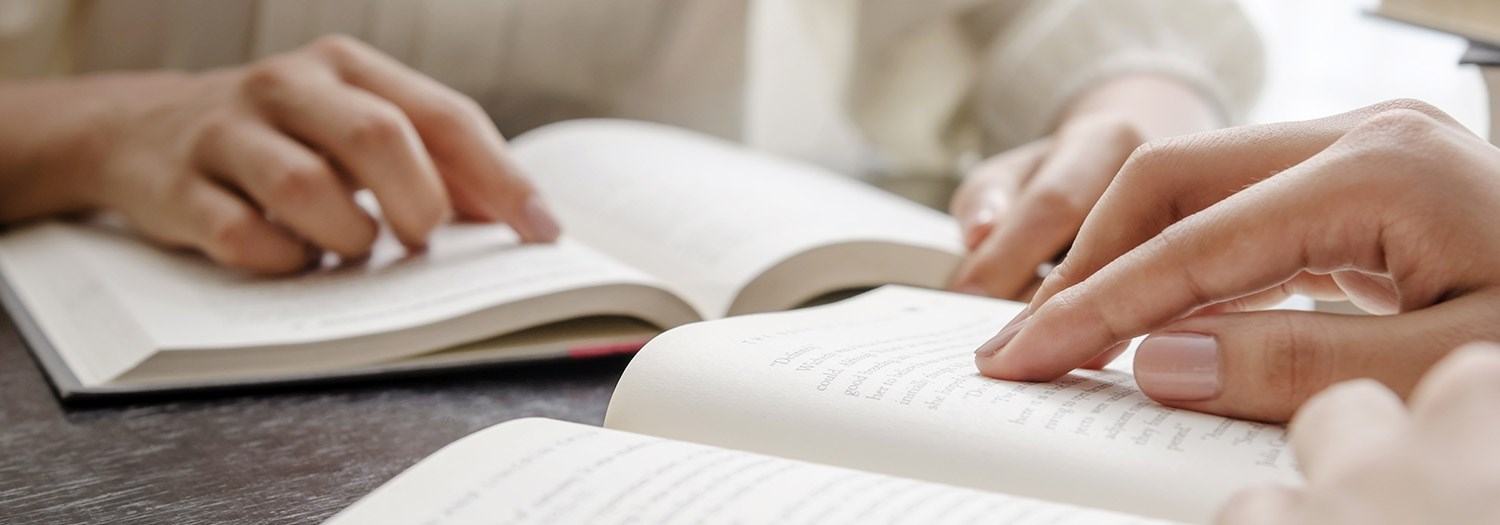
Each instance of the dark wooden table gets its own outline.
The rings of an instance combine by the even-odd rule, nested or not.
[[[602,422],[607,402],[628,358],[611,358],[448,375],[440,377],[125,406],[65,409],[57,401],[9,318],[0,310],[0,522],[6,525],[91,523],[254,524],[319,523],[440,447],[479,429],[517,417],[538,416],[595,424]]]

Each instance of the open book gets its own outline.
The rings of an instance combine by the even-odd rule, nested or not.
[[[634,349],[663,329],[702,319],[790,308],[832,291],[893,283],[941,287],[961,253],[956,226],[945,215],[837,175],[743,150],[729,143],[662,126],[622,121],[573,121],[538,129],[516,139],[510,148],[523,170],[537,182],[564,224],[567,237],[554,245],[522,245],[505,225],[451,225],[437,231],[425,253],[408,257],[392,238],[382,238],[369,261],[288,278],[256,278],[218,268],[200,256],[158,249],[106,224],[44,223],[0,236],[0,296],[63,398],[348,376]]]
[[[1023,307],[1019,304],[902,287],[886,287],[834,305],[704,322],[673,329],[650,342],[631,362],[612,399],[604,429],[543,419],[514,420],[481,431],[440,450],[333,518],[331,524],[610,523],[1132,523],[1154,520],[1205,522],[1236,490],[1261,482],[1296,482],[1298,476],[1283,428],[1163,407],[1140,394],[1128,373],[1115,369],[1076,372],[1054,383],[1015,383],[980,377],[973,366],[973,350]]]

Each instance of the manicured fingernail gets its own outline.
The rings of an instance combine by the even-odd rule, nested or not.
[[[1212,336],[1189,333],[1168,333],[1148,337],[1139,345],[1134,361],[1135,376],[1139,387],[1155,398],[1179,401],[1200,401],[1216,398],[1220,392],[1219,360],[1217,340]]]
[[[972,211],[960,220],[963,230],[965,247],[970,250],[977,249],[978,245],[991,233],[995,220],[995,215],[992,209],[982,206]]]
[[[995,220],[995,215],[992,209],[986,206],[981,205],[970,211],[965,217],[961,218],[962,223],[968,231],[974,231],[982,226],[992,224]]]
[[[557,239],[561,232],[560,227],[552,215],[546,208],[539,197],[533,196],[524,204],[523,219],[526,223],[523,227],[530,235],[530,240],[536,242],[551,242]]]
[[[987,358],[997,354],[1019,333],[1024,326],[1027,319],[1032,315],[1028,309],[1023,311],[1013,319],[992,338],[980,346],[975,352],[978,357]]]

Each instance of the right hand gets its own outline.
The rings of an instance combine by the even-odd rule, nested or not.
[[[1045,282],[1027,310],[978,352],[977,365],[985,375],[1008,380],[1047,381],[1082,366],[1103,366],[1133,337],[1150,333],[1135,356],[1136,381],[1146,394],[1166,405],[1242,418],[1284,421],[1311,395],[1336,381],[1372,377],[1405,396],[1425,371],[1457,345],[1475,339],[1500,340],[1500,203],[1500,151],[1430,106],[1416,101],[1395,101],[1320,120],[1235,128],[1149,144],[1134,154],[1087,220],[1069,256]],[[1381,317],[1287,311],[1245,312],[1275,302],[1294,291],[1329,299],[1347,297]]]
[[[141,233],[162,243],[198,249],[223,265],[264,273],[290,272],[306,267],[326,250],[352,261],[369,254],[379,226],[353,199],[355,189],[369,188],[397,239],[411,249],[420,249],[431,231],[454,214],[468,220],[508,222],[524,241],[549,242],[558,237],[560,229],[531,185],[509,158],[504,140],[477,103],[353,39],[334,36],[246,66],[199,74],[119,74],[63,81],[41,90],[62,113],[74,108],[93,108],[75,119],[83,130],[76,147],[56,148],[67,154],[47,170],[82,173],[74,187],[92,207],[116,210]]]
[[[1057,130],[1048,136],[991,157],[969,174],[955,192],[949,210],[958,220],[968,252],[953,277],[950,287],[962,293],[1027,301],[1036,291],[1048,267],[1067,251],[1084,220],[1132,152],[1147,140],[1196,132],[1220,126],[1219,111],[1211,99],[1187,83],[1173,77],[1150,74],[1130,74],[1107,78],[1078,96],[1060,118]]]

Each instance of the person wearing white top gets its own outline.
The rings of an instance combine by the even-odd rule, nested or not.
[[[527,240],[550,241],[559,229],[522,175],[505,160],[502,137],[571,117],[624,117],[664,122],[735,140],[757,149],[819,163],[929,202],[941,199],[971,160],[1010,151],[981,166],[953,202],[976,251],[954,286],[990,295],[1019,296],[1035,278],[1034,268],[1063,249],[1099,192],[1094,172],[1113,171],[1140,141],[1233,123],[1253,101],[1262,75],[1262,52],[1252,26],[1232,0],[740,0],[528,1],[350,0],[94,1],[0,0],[0,213],[0,223],[95,207],[116,209],[147,237],[196,248],[227,265],[265,272],[291,271],[323,249],[354,258],[368,248],[375,227],[336,183],[341,176],[373,190],[399,237],[414,247],[447,215],[510,222]],[[1031,231],[1046,231],[1029,250],[1005,250]],[[1038,209],[1070,212],[1051,222],[1034,219]]]

